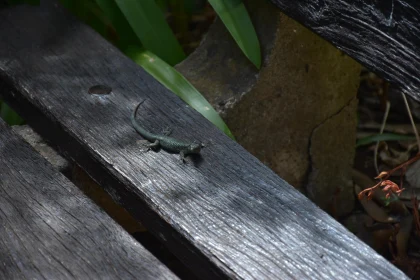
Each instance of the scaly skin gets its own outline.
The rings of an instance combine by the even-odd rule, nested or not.
[[[152,133],[148,131],[138,124],[135,118],[140,105],[146,100],[142,100],[136,107],[131,116],[131,121],[133,126],[138,133],[144,138],[152,143],[147,146],[150,148],[161,147],[166,150],[170,152],[178,153],[180,154],[180,158],[184,163],[185,156],[192,154],[199,154],[204,144],[193,141],[195,142],[185,142],[174,138],[167,135],[161,135]]]

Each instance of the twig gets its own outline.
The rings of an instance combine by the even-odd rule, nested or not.
[[[368,188],[359,193],[358,196],[359,200],[363,198],[366,193],[367,193],[368,198],[371,198],[375,189],[389,185],[386,181],[393,173],[400,169],[406,170],[407,166],[420,159],[420,151],[418,154],[409,160],[388,171],[384,171],[379,174],[375,179],[379,179],[381,180],[377,184],[370,188]],[[399,188],[399,190],[396,189],[398,188],[391,189],[392,191],[393,192],[399,194],[403,189]]]
[[[384,131],[385,132],[397,133],[404,134],[409,134],[413,133],[412,126],[411,124],[392,124],[388,123],[385,128]],[[381,125],[381,124],[372,121],[370,122],[357,124],[359,129],[370,130],[376,130],[380,129]],[[417,129],[420,129],[420,125],[416,125]],[[371,134],[372,133],[368,134],[371,135]]]
[[[406,97],[404,93],[405,92],[401,92],[403,99],[405,103],[410,120],[411,124],[417,140],[418,150],[420,153],[420,137],[413,119],[411,111]]]
[[[380,134],[383,134],[386,124],[390,109],[390,103],[387,99],[386,103],[386,107],[384,116],[382,124],[380,130]],[[374,152],[374,166],[377,173],[379,173],[378,162],[377,157],[379,146],[379,141],[377,141],[376,144]]]
[[[419,205],[419,201],[417,199],[413,194],[411,199],[413,206],[413,213],[414,221],[416,229],[416,232],[417,236],[420,236],[420,218],[418,209]]]
[[[385,172],[381,172],[376,178],[379,178],[385,180],[389,178],[392,174],[398,170],[403,168],[405,169],[409,165],[420,159],[420,152],[415,155],[414,157],[407,161],[390,170]]]

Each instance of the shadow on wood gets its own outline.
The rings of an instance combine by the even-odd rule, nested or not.
[[[75,186],[6,126],[0,118],[0,264],[0,279],[62,279],[66,278],[87,279],[121,278],[128,279],[178,279],[169,270],[92,202]]]

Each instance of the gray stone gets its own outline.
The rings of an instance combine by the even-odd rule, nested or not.
[[[356,97],[361,67],[358,63],[298,23],[273,8],[270,4],[255,0],[245,1],[260,40],[264,61],[260,72],[248,61],[220,21],[215,22],[197,50],[184,61],[176,67],[209,101],[223,117],[239,143],[296,188],[306,194],[324,209],[335,215],[341,216],[353,210],[354,197],[349,170],[354,156],[356,116]]]

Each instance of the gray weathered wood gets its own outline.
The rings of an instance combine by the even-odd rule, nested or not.
[[[155,234],[183,261],[202,278],[315,279],[404,279],[404,274],[367,246],[247,152],[161,85],[92,30],[47,1],[42,1],[41,8],[22,7],[0,12],[0,94],[38,131],[91,174],[112,196]],[[172,136],[184,139],[196,139],[210,142],[202,152],[202,156],[181,164],[177,156],[166,152],[142,152],[136,141],[142,138],[131,127],[129,117],[136,104],[146,98],[137,118],[146,128],[157,132],[169,126],[174,129]],[[112,94],[99,96],[88,94],[89,87],[102,83],[113,88]]]
[[[0,279],[174,279],[178,278],[101,210],[78,189],[19,137],[0,119]]]
[[[406,93],[418,101],[420,100],[420,0],[382,0],[378,1],[360,0],[321,0],[317,1],[309,0],[271,0],[287,14],[305,25],[360,62],[365,66],[390,81],[402,87]]]

